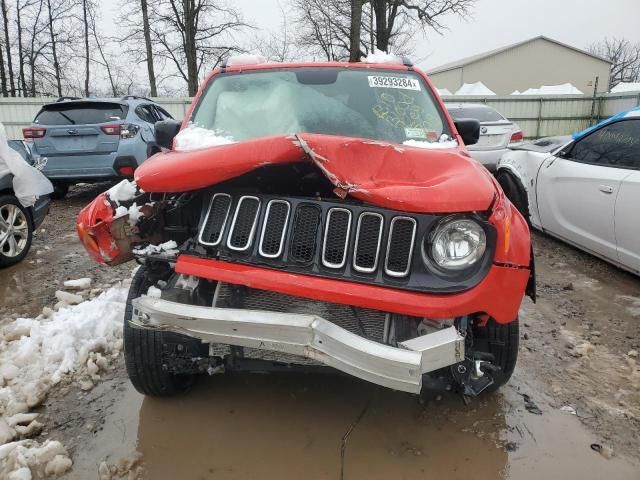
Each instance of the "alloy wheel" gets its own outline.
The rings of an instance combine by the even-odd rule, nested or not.
[[[29,234],[29,229],[27,217],[24,213],[18,206],[12,204],[0,205],[0,254],[10,258],[15,257],[21,254],[27,246]]]

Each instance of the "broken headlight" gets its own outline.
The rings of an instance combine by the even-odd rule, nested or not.
[[[467,269],[478,262],[483,256],[486,250],[487,243],[485,229],[478,223],[470,218],[447,218],[437,226],[430,236],[430,257],[437,267],[444,270],[455,271]]]

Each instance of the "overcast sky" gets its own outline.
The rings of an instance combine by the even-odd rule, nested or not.
[[[426,37],[416,36],[416,51],[412,57],[420,67],[427,69],[471,55],[500,47],[540,35],[544,35],[579,48],[583,48],[606,37],[623,37],[640,44],[640,0],[477,0],[473,17],[465,20],[454,17],[448,18],[443,22],[449,27],[442,35],[428,32]],[[242,11],[246,21],[262,29],[278,29],[281,13],[277,0],[229,0],[230,4],[234,5]],[[114,11],[118,9],[118,2],[105,2],[102,23],[108,34],[114,33]],[[285,6],[288,0],[279,0]]]
[[[424,58],[418,64],[426,69],[464,57],[521,41],[539,35],[545,35],[580,48],[585,48],[592,43],[606,37],[624,37],[635,42],[640,42],[640,0],[478,0],[472,18],[465,20],[452,17],[444,22],[450,28],[441,35],[429,33],[427,38],[417,38],[415,59]],[[235,4],[242,9],[247,20],[262,28],[278,28],[280,13],[277,0],[234,0]],[[281,4],[286,5],[286,0],[280,0]]]

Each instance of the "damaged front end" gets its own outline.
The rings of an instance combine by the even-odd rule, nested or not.
[[[530,247],[527,225],[486,172],[458,151],[429,151],[382,142],[315,134],[263,138],[189,152],[173,151],[155,156],[136,171],[136,184],[128,185],[129,195],[123,195],[121,186],[100,196],[80,213],[77,234],[94,259],[112,266],[134,258],[144,265],[152,286],[132,302],[131,328],[167,333],[172,340],[163,342],[162,365],[171,374],[218,372],[224,369],[332,368],[392,389],[416,393],[426,388],[454,388],[473,396],[497,383],[500,373],[490,329],[514,322],[530,275]],[[470,229],[485,242],[482,251],[469,267],[445,269],[432,254],[437,236],[455,224],[458,230]]]

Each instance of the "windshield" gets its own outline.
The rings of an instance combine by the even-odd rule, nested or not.
[[[418,75],[412,72],[394,71],[353,70],[334,68],[303,68],[303,69],[225,74],[216,77],[207,88],[191,119],[194,125],[215,131],[219,135],[238,141],[269,135],[301,133],[313,133],[356,137],[402,143],[408,140],[417,140],[423,142],[437,142],[449,139],[450,131],[439,108],[427,86]]]

